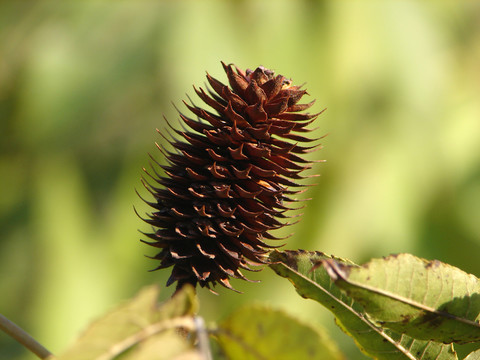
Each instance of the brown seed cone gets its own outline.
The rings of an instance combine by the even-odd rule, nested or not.
[[[273,246],[266,244],[263,239],[275,239],[269,231],[285,226],[278,219],[288,217],[283,214],[288,208],[284,203],[291,201],[286,195],[297,193],[300,186],[295,181],[303,178],[298,174],[309,167],[311,163],[303,159],[301,155],[313,150],[317,146],[303,147],[297,143],[315,141],[299,134],[311,131],[306,128],[319,114],[298,113],[307,109],[314,103],[297,104],[306,92],[281,75],[275,76],[274,72],[263,67],[244,71],[222,62],[230,84],[230,88],[207,74],[207,80],[213,90],[195,89],[196,93],[213,111],[184,103],[195,116],[195,120],[180,113],[181,120],[191,129],[182,131],[174,130],[180,140],[169,140],[175,152],[169,152],[159,146],[169,165],[159,165],[166,173],[161,177],[153,168],[154,176],[150,175],[159,187],[143,182],[156,201],[146,203],[155,209],[145,221],[156,229],[154,233],[144,234],[154,241],[144,242],[162,250],[153,258],[161,262],[156,269],[174,267],[166,286],[178,281],[177,288],[186,283],[210,288],[218,283],[234,291],[229,281],[229,277],[246,279],[239,269],[255,270],[252,266],[266,263],[266,255]]]

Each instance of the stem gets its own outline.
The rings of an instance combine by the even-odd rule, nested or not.
[[[54,354],[51,353],[21,328],[17,325],[9,320],[4,316],[0,313],[0,330],[2,330],[30,351],[36,355],[41,359],[46,359]]]
[[[203,318],[196,316],[194,319],[194,321],[196,328],[198,343],[198,348],[199,352],[203,355],[204,359],[205,360],[212,360],[212,358],[209,341],[208,337],[208,333]]]

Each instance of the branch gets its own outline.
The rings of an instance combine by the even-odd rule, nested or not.
[[[9,320],[4,316],[0,313],[0,329],[17,341],[30,351],[36,355],[41,359],[46,359],[54,355],[45,348],[32,337],[21,328],[17,325]]]

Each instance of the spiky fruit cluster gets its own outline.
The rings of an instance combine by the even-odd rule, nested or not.
[[[185,103],[186,107],[195,115],[196,119],[180,114],[181,119],[191,129],[183,131],[174,130],[178,136],[169,141],[175,151],[170,152],[159,146],[169,165],[159,165],[166,172],[162,177],[156,172],[152,177],[160,187],[143,182],[154,197],[154,202],[145,202],[155,209],[145,221],[155,227],[155,233],[144,234],[153,240],[146,243],[162,250],[153,258],[161,262],[156,269],[173,267],[167,286],[177,281],[177,288],[186,283],[210,288],[217,283],[233,290],[228,278],[245,278],[239,269],[256,270],[250,267],[266,263],[266,255],[272,246],[265,243],[263,239],[277,239],[269,232],[285,225],[278,220],[287,217],[284,213],[288,208],[286,202],[293,201],[286,196],[299,192],[296,180],[303,178],[298,174],[312,165],[300,156],[316,147],[302,147],[297,143],[314,141],[299,134],[311,131],[306,128],[319,114],[298,113],[307,109],[314,103],[297,104],[306,92],[286,78],[260,66],[256,69],[243,71],[231,65],[222,63],[229,82],[230,88],[207,74],[207,79],[212,89],[194,89],[198,95],[211,109],[207,110]]]

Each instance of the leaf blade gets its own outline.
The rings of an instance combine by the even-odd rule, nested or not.
[[[382,360],[419,359],[456,360],[457,356],[452,346],[429,341],[416,340],[410,337],[377,327],[362,315],[360,307],[349,297],[344,294],[333,282],[325,269],[321,267],[311,270],[321,261],[334,259],[343,264],[352,266],[351,262],[326,255],[320,252],[301,251],[273,251],[270,256],[271,264],[269,265],[277,274],[286,278],[292,282],[298,292],[302,297],[309,298],[321,303],[335,315],[337,323],[346,333],[352,337],[363,352],[376,359]]]
[[[176,338],[176,343],[182,343],[182,349],[187,350],[192,347],[185,339],[171,330],[180,327],[189,327],[193,322],[193,315],[197,309],[197,302],[193,287],[185,287],[173,297],[159,307],[157,303],[159,289],[156,285],[142,289],[136,297],[112,310],[102,317],[92,323],[69,349],[59,356],[56,360],[103,360],[112,359],[153,336],[159,339],[163,336],[167,338]],[[165,359],[158,356],[154,359]]]
[[[374,321],[395,331],[405,333],[416,338],[447,343],[453,342],[464,343],[480,341],[480,280],[474,276],[450,265],[436,261],[428,261],[409,254],[399,254],[380,259],[374,259],[360,267],[354,267],[329,261],[323,263],[327,270],[336,280],[336,284],[362,305],[365,310]]]
[[[463,359],[466,360],[480,360],[480,349],[475,351],[474,351],[469,354]]]
[[[219,343],[225,353],[230,360],[260,360],[321,359],[341,360],[345,358],[324,331],[312,327],[299,321],[293,317],[280,310],[275,310],[265,306],[254,306],[250,305],[237,310],[221,323],[216,333]]]

